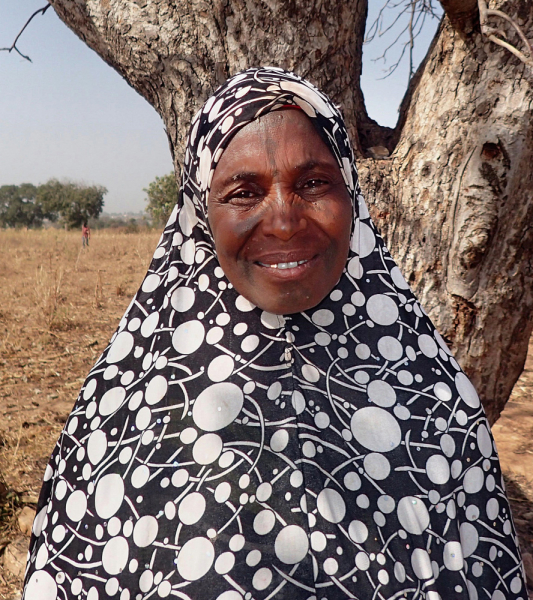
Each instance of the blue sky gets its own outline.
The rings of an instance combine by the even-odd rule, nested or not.
[[[103,185],[108,188],[105,206],[107,212],[140,211],[145,207],[144,189],[154,178],[172,171],[172,165],[163,123],[153,108],[60,21],[50,8],[45,15],[36,17],[19,41],[19,48],[34,61],[29,63],[14,53],[0,52],[0,75],[2,86],[0,97],[0,184],[41,183],[53,177]],[[392,76],[382,81],[383,63],[373,61],[390,41],[391,37],[377,40],[365,46],[362,85],[370,115],[381,124],[393,126],[396,120],[398,107],[406,87],[407,71],[406,63]],[[30,14],[45,5],[45,0],[0,0],[0,47],[9,46]],[[433,19],[420,37],[416,48],[417,60],[422,58],[437,26],[437,21]],[[381,6],[381,0],[370,0],[370,20]]]

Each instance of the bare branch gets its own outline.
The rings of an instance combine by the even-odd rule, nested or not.
[[[399,57],[397,61],[386,70],[386,74],[382,77],[376,79],[381,80],[388,78],[396,71],[400,64],[405,54],[407,48],[407,44],[403,44],[401,52]],[[381,56],[380,58],[373,60],[380,60]]]
[[[380,25],[382,21],[384,11],[388,4],[388,3],[382,6],[376,18],[370,27],[365,37],[364,43],[370,43],[377,35],[379,36]]]
[[[49,2],[47,5],[39,9],[32,14],[28,19],[22,28],[17,35],[12,45],[9,47],[0,48],[0,51],[6,51],[10,53],[14,50],[16,52],[23,58],[31,62],[32,62],[30,57],[24,54],[18,49],[17,44],[18,40],[34,18],[36,16],[39,14],[44,15],[50,7],[51,5]]]
[[[391,49],[396,45],[399,40],[408,29],[407,25],[385,49],[382,55],[373,60],[375,61],[382,60],[386,62],[387,53]],[[407,48],[408,42],[405,42],[402,46],[402,51],[400,56],[398,60],[392,66],[387,69],[387,73],[386,78],[393,73],[399,65]]]
[[[487,39],[505,48],[519,58],[523,62],[528,66],[533,67],[533,60],[532,60],[521,52],[516,47],[493,35],[488,35]]]
[[[410,81],[412,77],[413,73],[413,60],[414,38],[413,31],[415,11],[416,11],[416,0],[411,0],[411,11],[409,23],[408,27],[409,37],[409,74],[408,81]]]
[[[523,63],[533,68],[533,46],[526,36],[522,29],[515,20],[505,13],[501,11],[488,8],[485,0],[478,0],[478,4],[480,17],[481,32],[492,42],[505,48],[520,59]],[[515,29],[525,46],[527,54],[525,54],[513,45],[501,38],[506,36],[504,32],[489,26],[488,21],[491,17],[501,19],[505,21]]]
[[[388,26],[383,30],[380,28],[378,35],[381,37],[389,32],[397,23],[403,15],[407,12],[410,7],[410,3],[409,3],[398,13],[390,25]],[[394,5],[393,8],[397,8],[397,5]]]
[[[409,81],[414,74],[414,52],[415,40],[421,32],[427,17],[439,17],[435,4],[435,0],[385,0],[376,18],[369,28],[365,40],[366,45],[377,37],[382,37],[388,34],[400,23],[401,27],[399,32],[379,57],[373,60],[387,62],[387,56],[390,50],[397,45],[401,45],[401,51],[397,60],[385,70],[385,75],[379,79],[384,79],[393,74],[400,65],[408,49],[409,69]],[[385,12],[388,8],[394,14],[390,23],[385,24]],[[407,19],[407,21],[402,22],[402,18]]]

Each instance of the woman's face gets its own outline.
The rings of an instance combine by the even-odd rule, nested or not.
[[[208,202],[208,217],[221,267],[237,291],[261,309],[277,314],[289,314],[306,310],[318,304],[333,288],[340,278],[348,256],[352,219],[352,203],[337,162],[304,113],[298,110],[284,110],[270,113],[251,123],[237,133],[224,152],[215,170]]]

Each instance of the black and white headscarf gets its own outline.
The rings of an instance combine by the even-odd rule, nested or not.
[[[156,249],[149,271],[107,348],[90,373],[47,467],[31,543],[24,600],[141,600],[167,598],[190,600],[329,600],[346,599],[507,600],[527,597],[517,543],[494,443],[478,396],[412,293],[372,223],[359,188],[353,154],[341,115],[326,96],[298,76],[273,68],[250,69],[228,80],[194,117],[186,151],[179,200]],[[336,158],[353,201],[354,219],[350,253],[340,282],[319,305],[303,313],[281,316],[263,312],[235,291],[219,266],[206,215],[209,188],[216,164],[234,134],[256,118],[290,103],[303,109]]]

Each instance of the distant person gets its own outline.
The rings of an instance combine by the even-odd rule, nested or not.
[[[91,235],[90,229],[86,221],[82,225],[82,243],[83,247],[89,246],[90,235]]]

